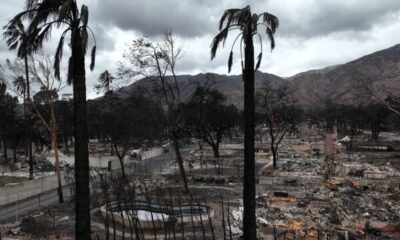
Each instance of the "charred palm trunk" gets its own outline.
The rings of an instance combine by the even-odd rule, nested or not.
[[[29,140],[28,139],[28,133],[27,116],[27,109],[26,92],[26,88],[24,88],[23,91],[23,104],[24,122],[24,135],[25,133],[24,151],[25,161],[30,158],[27,157],[29,156],[28,151]]]
[[[28,149],[29,165],[29,179],[33,179],[33,160],[32,141],[32,132],[30,114],[26,114],[26,108],[25,110],[25,115],[27,134],[27,145]],[[25,64],[26,84],[26,96],[29,101],[30,98],[30,88],[29,75],[28,62],[28,58],[26,55],[24,58]]]
[[[74,110],[74,130],[75,142],[74,146],[75,150],[75,181],[76,185],[75,228],[76,240],[86,240],[91,238],[90,200],[89,175],[88,137],[87,120],[87,107],[86,96],[85,73],[85,61],[84,56],[85,50],[83,47],[82,39],[78,27],[78,23],[76,26],[72,26],[73,31],[72,36],[72,61],[70,61],[73,84]]]
[[[255,156],[254,151],[255,135],[255,121],[254,88],[254,49],[251,28],[252,30],[251,21],[249,21],[246,32],[244,32],[245,60],[243,72],[244,90],[244,175],[243,198],[244,209],[243,222],[243,235],[245,240],[256,239],[256,216],[255,214],[256,208],[255,193],[256,195],[255,183],[256,185],[255,176]]]

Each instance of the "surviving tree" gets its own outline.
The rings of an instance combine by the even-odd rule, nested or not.
[[[30,81],[29,74],[28,57],[32,54],[34,50],[32,45],[28,43],[29,34],[26,29],[22,22],[22,18],[17,18],[12,20],[13,22],[6,26],[4,31],[3,36],[6,40],[6,43],[10,50],[17,50],[17,56],[22,59],[24,62],[25,80],[22,76],[18,76],[19,81],[17,81],[20,87],[20,91],[23,92],[24,115],[26,136],[29,162],[29,178],[33,180],[33,164],[32,141],[31,143],[32,134],[31,129],[32,125],[32,121],[30,120],[30,116],[27,112],[26,103],[30,98]]]

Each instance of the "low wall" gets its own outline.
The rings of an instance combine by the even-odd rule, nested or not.
[[[13,203],[20,200],[35,196],[41,193],[56,189],[58,186],[57,178],[56,175],[51,175],[28,181],[25,181],[17,184],[0,187],[0,206],[6,204]],[[62,174],[62,185],[66,185],[67,183],[65,174]]]
[[[120,165],[120,163],[117,157],[115,156],[104,156],[98,155],[100,156],[89,156],[89,163],[90,167],[99,168],[108,168],[109,164],[110,161],[112,165],[112,166],[116,165]],[[113,169],[115,168],[111,168]]]
[[[57,179],[56,175],[49,175],[51,176],[40,177],[42,178],[22,182],[17,184],[0,187],[0,206],[38,195],[39,194],[53,190],[58,187]],[[107,157],[95,156],[90,156],[89,160],[91,167],[108,168],[109,161],[111,164],[111,170],[116,170],[121,168],[119,160],[114,157],[106,156]],[[161,155],[163,152],[163,148],[154,148],[146,151],[142,154],[142,160],[152,158]],[[62,184],[66,186],[67,182],[66,179],[70,179],[69,178],[66,173],[62,173]]]
[[[155,157],[161,155],[164,151],[164,149],[162,148],[152,148],[152,149],[145,151],[141,153],[141,160],[143,160]]]

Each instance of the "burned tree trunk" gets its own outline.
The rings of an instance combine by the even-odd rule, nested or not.
[[[183,162],[182,156],[179,148],[179,144],[178,140],[177,133],[173,132],[172,134],[172,138],[174,147],[174,149],[179,167],[180,172],[182,179],[183,184],[184,192],[189,192],[188,183],[187,184],[187,179],[184,167]]]
[[[119,152],[117,144],[114,144],[115,151],[119,160],[121,167],[122,175],[123,179],[126,179],[125,169],[123,159],[124,159],[124,155],[126,154],[120,154],[120,152]]]
[[[254,151],[255,137],[255,108],[254,85],[254,50],[253,41],[251,32],[245,32],[244,35],[245,60],[243,72],[244,88],[244,168],[243,203],[244,208],[243,221],[243,233],[244,239],[256,239],[256,217],[255,213],[256,209],[255,168],[255,155]],[[249,23],[248,30],[252,29],[250,21]]]
[[[76,239],[91,239],[90,201],[89,170],[88,136],[87,119],[86,83],[85,74],[85,51],[82,38],[78,29],[79,26],[72,26],[73,30],[72,37],[72,55],[70,63],[72,69],[72,73],[74,102],[74,125],[75,147],[75,171],[76,197],[75,217],[80,220],[75,222]]]

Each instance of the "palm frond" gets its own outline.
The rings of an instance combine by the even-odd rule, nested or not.
[[[81,20],[83,24],[84,27],[86,27],[88,22],[89,14],[88,7],[86,5],[82,5],[81,10]]]
[[[256,64],[255,71],[259,69],[261,62],[262,56],[262,52],[260,52],[257,58],[257,63]]]
[[[226,10],[220,20],[219,25],[220,32],[215,36],[212,42],[211,47],[211,60],[215,59],[216,52],[218,48],[220,43],[224,44],[230,30],[239,29],[241,32],[236,38],[232,46],[232,49],[240,35],[242,35],[242,40],[240,44],[241,55],[242,65],[242,69],[244,68],[243,63],[242,53],[242,49],[243,37],[252,37],[257,34],[260,37],[261,51],[257,58],[257,62],[255,68],[256,71],[261,65],[262,53],[262,44],[261,37],[257,31],[259,24],[267,26],[266,32],[270,41],[271,47],[271,51],[275,46],[274,34],[279,25],[278,18],[271,14],[267,12],[260,14],[252,14],[251,11],[250,6],[246,6],[245,8],[239,9],[230,9]],[[233,53],[231,49],[228,61],[228,74],[231,70],[233,59]],[[259,23],[260,19],[262,20],[262,23]]]
[[[249,20],[250,22],[251,14],[250,6],[246,6],[246,7],[242,9],[239,13],[237,17],[237,20],[236,20],[239,25],[242,25],[248,22]]]
[[[95,45],[92,49],[91,54],[91,59],[90,70],[93,71],[95,64],[96,48],[96,47]]]
[[[18,76],[13,82],[14,87],[16,87],[16,89],[19,93],[24,94],[26,87],[25,79],[21,76]]]
[[[72,58],[72,57],[69,58],[68,67],[67,78],[67,82],[68,84],[72,84],[73,82],[73,74],[74,62]]]
[[[275,33],[276,30],[279,26],[279,21],[277,17],[267,12],[266,12],[264,13],[263,14],[263,23],[267,24],[267,26],[271,28],[272,33]]]
[[[65,0],[62,6],[60,7],[58,21],[60,22],[65,21],[63,20],[67,17],[70,10],[71,4],[72,3],[71,0]]]
[[[266,32],[270,42],[270,44],[271,52],[275,47],[274,32],[268,27],[267,26]]]
[[[88,35],[87,28],[83,26],[81,28],[81,37],[83,46],[84,52],[86,52],[88,40]]]
[[[54,62],[54,71],[56,79],[60,79],[60,63],[62,58],[63,52],[64,41],[64,37],[63,35],[60,39],[60,40],[58,44],[58,48],[57,46]]]
[[[11,45],[9,45],[9,50],[14,50],[18,47],[19,43],[17,42],[15,42]]]
[[[257,23],[258,25],[259,16],[257,14],[253,14],[251,18],[252,32],[256,32],[257,30]]]
[[[38,49],[42,48],[43,44],[43,42],[49,39],[51,33],[52,25],[53,24],[47,24],[49,25],[45,26],[43,30],[40,28],[37,29],[38,34],[35,38],[35,45],[34,45],[36,49]],[[34,34],[33,36],[35,36]]]
[[[25,30],[25,29],[20,18],[14,18],[9,21],[7,25],[2,28],[5,29],[5,30],[3,34],[3,38],[4,38],[9,50],[13,50],[17,49],[17,55],[20,57],[24,57],[27,53],[28,55],[28,48],[26,43],[25,43],[27,36]]]
[[[220,43],[223,42],[223,45],[228,35],[229,29],[230,28],[225,28],[219,32],[214,38],[211,45],[211,59],[214,59],[216,54],[216,52]]]
[[[226,22],[225,26],[228,26],[232,20],[233,16],[237,15],[241,10],[242,9],[229,9],[225,11],[219,22],[219,30],[220,30],[225,27],[224,26],[225,21],[227,20],[227,24]]]
[[[229,56],[228,63],[228,73],[230,73],[233,61],[233,51],[231,51]]]

